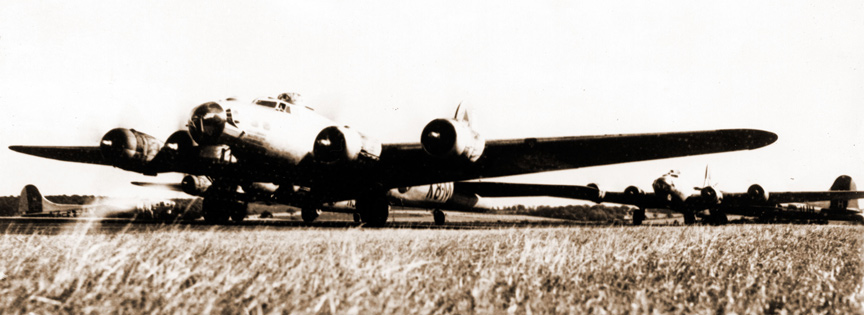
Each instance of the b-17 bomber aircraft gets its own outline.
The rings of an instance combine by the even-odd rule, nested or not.
[[[678,184],[679,171],[673,170],[657,178],[652,184],[653,192],[646,192],[635,186],[629,186],[622,192],[601,191],[594,183],[586,186],[570,185],[548,185],[486,182],[480,183],[464,183],[476,186],[470,188],[479,194],[489,196],[547,196],[631,205],[639,207],[633,214],[633,225],[640,225],[645,218],[645,209],[668,209],[683,214],[685,224],[695,224],[696,214],[704,210],[709,210],[709,222],[719,224],[728,222],[727,214],[754,217],[769,221],[787,216],[791,219],[800,218],[816,218],[830,220],[863,221],[864,217],[857,207],[857,199],[864,198],[864,191],[856,191],[856,186],[851,177],[844,175],[837,178],[829,191],[768,192],[761,185],[755,184],[751,185],[746,192],[740,193],[723,192],[708,184],[708,179],[702,187],[695,187],[690,190]],[[797,210],[791,211],[785,204],[818,201],[830,201],[830,207],[809,213]]]
[[[356,211],[367,226],[383,226],[389,213],[388,191],[397,188],[610,164],[760,148],[776,141],[776,134],[760,130],[744,129],[614,135],[486,140],[472,126],[466,111],[460,108],[453,119],[434,119],[423,128],[419,143],[381,143],[348,126],[341,125],[296,102],[296,94],[284,93],[277,97],[258,98],[250,103],[231,99],[205,103],[193,108],[187,129],[174,132],[164,144],[151,136],[133,129],[117,128],[106,133],[98,146],[59,147],[55,146],[10,146],[13,151],[57,160],[114,166],[129,171],[150,175],[167,172],[187,173],[200,182],[189,184],[203,198],[203,214],[206,222],[225,223],[230,219],[239,222],[246,216],[248,202],[254,202],[262,196],[271,196],[275,202],[300,207],[309,217],[326,203],[356,199]]]
[[[47,200],[34,185],[26,185],[20,193],[18,205],[18,213],[25,217],[73,217],[84,216],[108,218],[134,218],[138,219],[171,221],[177,218],[181,211],[175,202],[168,200],[161,200],[155,201],[139,199],[133,200],[120,200],[102,201],[92,204],[85,205],[73,204],[59,204]]]

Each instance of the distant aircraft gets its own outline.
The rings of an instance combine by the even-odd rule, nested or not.
[[[721,224],[728,222],[727,214],[757,217],[768,221],[784,217],[815,218],[824,219],[862,221],[862,213],[857,207],[857,199],[864,198],[864,191],[855,191],[856,187],[850,176],[843,175],[837,178],[829,191],[777,192],[768,192],[758,184],[751,185],[745,193],[722,192],[711,186],[707,179],[703,186],[689,190],[677,183],[680,172],[673,170],[654,180],[652,187],[655,192],[646,192],[635,186],[629,186],[622,192],[600,191],[596,185],[590,184],[586,186],[501,183],[473,183],[475,191],[479,194],[488,196],[495,194],[502,196],[547,196],[587,200],[599,203],[606,202],[636,206],[640,208],[633,213],[633,225],[640,225],[645,218],[645,209],[655,208],[668,209],[684,214],[685,224],[695,223],[697,213],[708,209],[710,213],[709,222]],[[789,206],[784,204],[816,201],[831,201],[830,207],[823,209]]]
[[[89,205],[67,204],[58,204],[45,199],[35,185],[26,185],[21,192],[18,205],[18,213],[26,217],[76,217],[81,216],[104,217],[118,217],[144,219],[173,220],[181,213],[175,202],[168,200],[157,201],[141,200],[124,200],[102,201]]]
[[[777,135],[766,131],[746,129],[619,135],[492,140],[487,141],[474,129],[464,108],[459,106],[453,119],[433,119],[422,131],[419,143],[383,144],[350,127],[335,123],[296,101],[296,94],[284,93],[276,98],[262,98],[246,103],[231,99],[203,104],[194,108],[186,130],[176,131],[164,144],[153,137],[133,129],[116,128],[104,135],[98,147],[9,146],[14,151],[57,160],[114,166],[129,171],[151,175],[166,172],[189,173],[199,181],[194,195],[203,196],[203,213],[205,220],[212,223],[239,222],[246,218],[248,202],[254,202],[261,195],[273,195],[275,202],[300,207],[305,218],[314,218],[324,204],[356,199],[356,211],[367,226],[381,226],[386,223],[391,203],[386,196],[391,189],[474,179],[703,154],[760,148],[776,141]]]

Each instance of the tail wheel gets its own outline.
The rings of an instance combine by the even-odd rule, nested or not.
[[[320,214],[320,210],[314,207],[303,207],[301,210],[301,217],[304,222],[309,223],[313,222],[314,221],[318,218]]]
[[[390,205],[386,198],[383,196],[379,196],[369,197],[357,199],[356,204],[357,213],[359,213],[361,220],[366,223],[366,226],[375,227],[380,227],[386,224],[389,213]]]
[[[645,209],[639,208],[641,209],[634,210],[632,215],[633,225],[636,226],[641,225],[644,220],[646,217],[645,213]]]
[[[684,219],[684,223],[688,225],[695,224],[695,213],[690,211],[686,211],[683,215]]]
[[[446,216],[444,212],[439,209],[435,209],[432,213],[433,214],[433,218],[436,225],[444,225],[446,221]]]

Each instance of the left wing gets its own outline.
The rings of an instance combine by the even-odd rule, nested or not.
[[[778,136],[771,132],[749,129],[728,129],[722,130],[641,134],[519,139],[487,141],[483,155],[475,162],[447,160],[433,157],[425,152],[421,144],[385,144],[380,157],[380,173],[386,186],[393,187],[411,186],[439,182],[456,181],[489,177],[505,176],[647,160],[760,148],[776,141]]]
[[[864,191],[805,191],[803,192],[770,192],[768,200],[764,203],[775,205],[785,203],[792,203],[818,201],[847,200],[854,199],[860,199],[864,198]],[[761,204],[761,201],[754,201],[752,197],[746,193],[729,193],[723,192],[723,204],[738,205],[748,205]]]

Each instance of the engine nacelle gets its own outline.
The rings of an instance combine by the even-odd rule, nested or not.
[[[317,136],[313,148],[313,154],[316,162],[327,164],[334,164],[361,161],[359,162],[377,161],[380,157],[382,149],[380,142],[366,136],[348,127],[331,126],[324,128]]]
[[[747,189],[747,194],[752,201],[760,203],[766,203],[769,199],[769,193],[761,186],[757,184],[753,184]]]
[[[701,189],[700,193],[702,197],[704,202],[708,205],[717,205],[721,203],[722,199],[722,193],[710,186]]]
[[[430,155],[435,157],[442,158],[463,159],[472,162],[476,162],[483,154],[485,147],[485,139],[477,132],[473,130],[467,122],[450,119],[435,119],[425,126],[421,135],[421,142],[425,151]]]
[[[100,147],[103,158],[114,166],[126,170],[148,174],[156,172],[156,166],[151,163],[156,157],[162,148],[164,143],[151,136],[133,129],[117,128],[106,133],[103,137],[100,143]]]
[[[186,193],[190,195],[199,196],[203,196],[206,191],[212,186],[212,181],[208,177],[204,176],[186,175],[181,182],[181,189]]]

